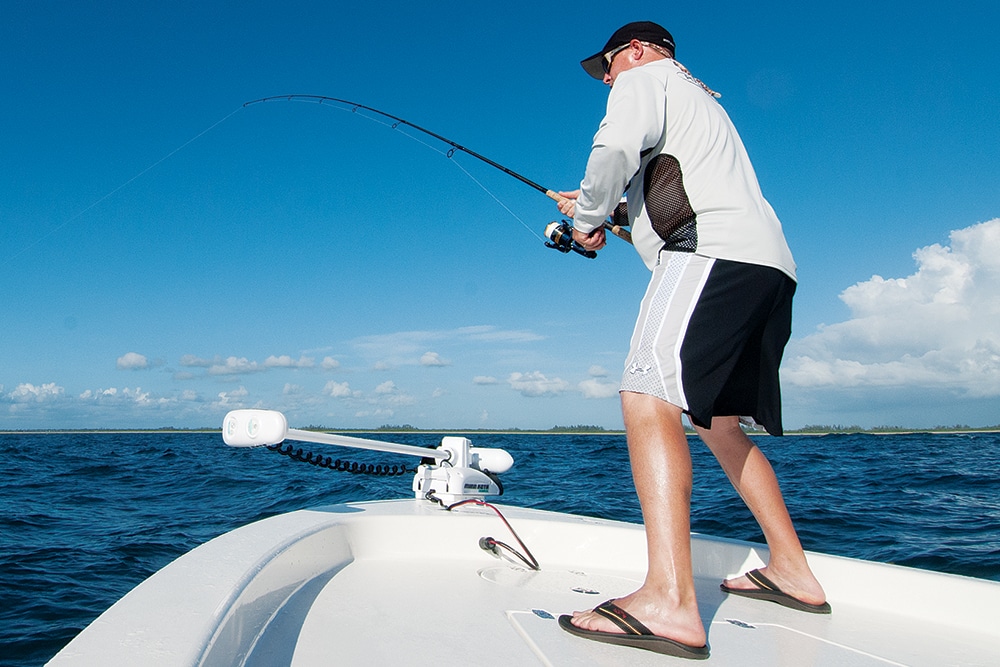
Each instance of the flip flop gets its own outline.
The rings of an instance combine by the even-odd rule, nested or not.
[[[609,619],[625,633],[625,634],[582,629],[572,624],[570,615],[561,615],[558,620],[560,627],[574,635],[600,642],[643,649],[670,656],[694,659],[705,659],[709,657],[709,649],[707,645],[696,647],[655,635],[633,616],[616,604],[614,600],[610,600],[594,608],[595,612]]]
[[[729,587],[724,583],[720,584],[720,589],[727,593],[754,599],[770,601],[789,608],[810,613],[825,614],[831,613],[831,606],[826,602],[817,605],[804,602],[783,592],[780,588],[759,571],[755,569],[746,573],[747,578],[758,588],[750,589],[741,589]]]

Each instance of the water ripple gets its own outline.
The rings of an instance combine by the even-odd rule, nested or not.
[[[138,434],[0,435],[0,449],[6,469],[0,485],[6,508],[0,519],[0,645],[7,665],[34,665],[45,661],[115,600],[172,559],[215,536],[249,522],[304,507],[350,501],[410,497],[410,476],[382,478],[333,472],[292,462],[266,451],[223,447],[217,434]],[[851,435],[767,437],[757,440],[773,462],[804,546],[816,551],[1000,580],[1000,434]],[[623,435],[476,435],[476,446],[507,448],[517,463],[504,477],[504,503],[640,523],[641,519]],[[692,497],[692,530],[703,533],[763,542],[760,530],[702,443],[691,439],[695,479]],[[412,459],[362,451],[337,454],[364,463],[413,464]],[[424,434],[370,436],[420,446],[436,446],[437,437]]]

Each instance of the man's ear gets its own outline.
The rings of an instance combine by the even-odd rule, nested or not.
[[[643,57],[646,46],[636,39],[632,39],[629,46],[630,55],[635,63],[637,62]]]

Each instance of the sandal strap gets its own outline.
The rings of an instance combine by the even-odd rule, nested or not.
[[[594,608],[594,611],[609,619],[626,634],[633,635],[654,635],[649,629],[636,618],[616,604],[614,600],[610,600]]]
[[[746,573],[747,578],[759,588],[764,590],[768,590],[776,592],[781,592],[778,586],[764,575],[757,569],[756,569]]]

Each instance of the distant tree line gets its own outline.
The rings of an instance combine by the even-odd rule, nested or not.
[[[995,431],[1000,430],[1000,424],[991,426],[973,427],[963,424],[956,424],[950,426],[940,425],[929,428],[922,428],[918,429],[901,426],[891,426],[885,425],[870,427],[862,427],[858,425],[845,426],[841,425],[809,425],[790,431],[792,433],[810,434],[815,433],[836,433],[840,434],[861,433],[898,433],[919,431],[948,432],[987,431]]]
[[[599,426],[591,425],[577,425],[573,426],[553,426],[548,432],[571,433],[600,433],[607,432],[607,429]]]

